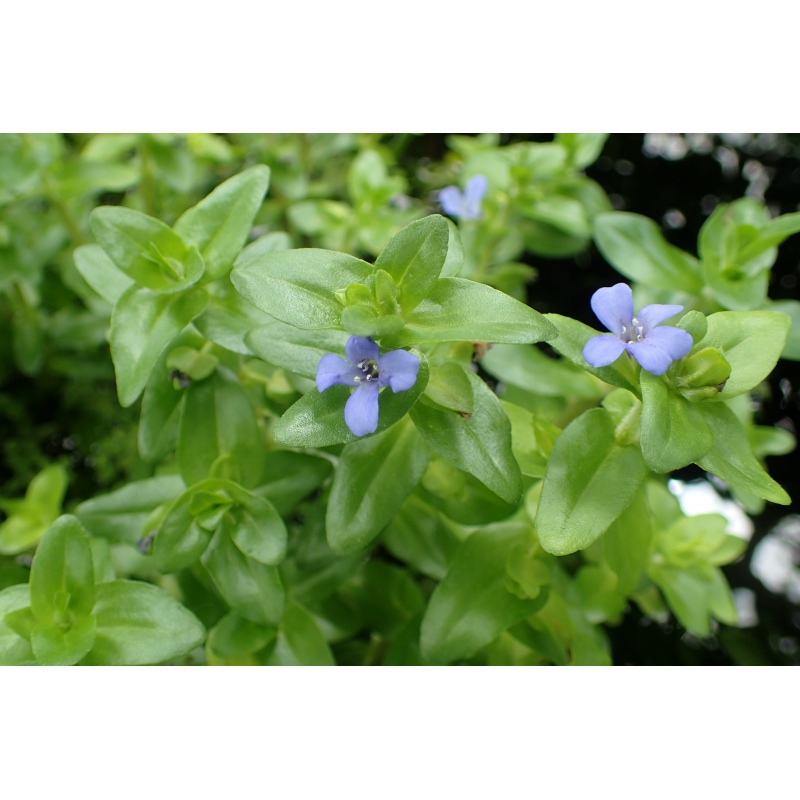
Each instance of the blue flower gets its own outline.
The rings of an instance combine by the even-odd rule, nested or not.
[[[321,392],[337,384],[357,387],[345,404],[344,415],[347,426],[354,435],[361,436],[372,433],[376,430],[378,422],[378,396],[380,387],[390,386],[393,392],[407,391],[415,384],[420,365],[419,360],[408,351],[397,349],[381,355],[379,346],[369,337],[350,336],[346,344],[346,361],[334,353],[325,354],[319,361],[316,378],[317,388]]]
[[[482,215],[480,205],[482,200],[488,189],[488,179],[482,175],[475,175],[468,181],[463,194],[457,186],[449,186],[441,190],[439,194],[439,200],[443,209],[448,215],[468,220],[479,219]]]
[[[626,350],[636,359],[643,369],[655,375],[663,375],[672,362],[688,354],[694,344],[690,334],[679,328],[668,326],[656,326],[683,310],[683,305],[650,304],[634,316],[631,287],[621,282],[611,287],[598,289],[591,298],[591,306],[596,315],[611,333],[595,336],[586,343],[583,352],[584,359],[595,368],[603,367],[612,363]]]

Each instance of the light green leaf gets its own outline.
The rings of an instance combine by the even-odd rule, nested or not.
[[[730,408],[722,403],[702,403],[701,408],[704,417],[711,430],[713,438],[713,448],[696,464],[737,488],[766,500],[783,505],[791,504],[791,498],[764,470],[752,453],[749,445],[745,428]]]
[[[696,462],[712,448],[711,431],[698,407],[671,391],[661,377],[655,376],[643,369],[640,376],[642,396],[641,446],[643,456],[649,468],[658,473],[670,472]]]
[[[181,415],[178,445],[178,464],[185,483],[190,486],[208,477],[228,478],[249,487],[255,486],[260,478],[264,456],[263,438],[257,425],[252,407],[242,387],[234,377],[222,369],[203,381],[192,382],[185,392],[185,398]]]
[[[345,290],[351,283],[364,283],[373,270],[372,266],[352,256],[327,250],[301,249],[275,252],[250,258],[232,271],[231,280],[238,291],[257,308],[284,322],[300,328],[313,329],[339,328],[342,308],[333,293]]]
[[[516,345],[494,345],[481,359],[481,367],[504,383],[519,387],[536,394],[553,397],[578,397],[588,399],[598,399],[603,393],[602,385],[566,359],[558,360],[548,357],[534,346]]]
[[[469,372],[468,377],[472,386],[474,401],[474,413],[467,418],[456,412],[443,411],[424,403],[417,404],[411,411],[413,421],[428,444],[437,452],[457,467],[473,475],[506,502],[513,503],[518,502],[522,489],[521,474],[511,449],[511,424],[498,398],[481,379]]]
[[[393,555],[417,571],[438,581],[443,579],[454,554],[458,548],[460,541],[452,529],[445,524],[437,511],[418,497],[415,493],[409,497],[389,524],[382,537],[382,544]]]
[[[263,165],[257,165],[225,181],[199,203],[185,212],[175,224],[174,231],[186,242],[197,247],[205,262],[207,280],[215,280],[225,276],[247,240],[254,218],[260,207],[269,184],[270,173],[269,168]]]
[[[176,474],[160,476],[132,482],[113,492],[95,497],[80,504],[75,511],[75,515],[91,535],[105,538],[113,542],[124,542],[134,545],[150,532],[144,530],[145,523],[155,508],[166,503],[171,503],[184,489],[183,481]]]
[[[31,548],[39,541],[48,528],[59,515],[68,481],[66,470],[59,464],[51,464],[46,467],[33,478],[27,489],[24,501],[0,501],[0,507],[4,507],[9,516],[0,526],[0,554],[15,555]]]
[[[245,555],[234,543],[231,537],[232,522],[226,514],[201,559],[217,589],[228,604],[246,619],[268,626],[278,625],[283,614],[285,593],[278,569],[261,563]]]
[[[178,234],[158,220],[134,210],[118,206],[105,206],[94,209],[90,216],[91,228],[99,243],[115,264],[140,286],[159,293],[169,293],[180,292],[198,281],[204,273],[204,262],[196,248],[187,246]]]
[[[30,596],[28,584],[18,584],[7,587],[0,592],[0,666],[30,665],[36,662],[30,643],[6,623],[4,621],[7,615],[20,611],[29,610]]]
[[[464,542],[456,553],[445,578],[432,595],[421,626],[421,646],[423,656],[433,663],[446,664],[468,656],[480,648],[494,641],[502,632],[536,612],[539,606],[538,600],[523,600],[508,592],[506,564],[512,552],[530,541],[530,527],[519,523],[501,523],[478,530]]]
[[[682,291],[692,294],[700,294],[704,284],[702,270],[698,260],[682,250],[671,245],[665,240],[657,224],[648,218],[635,214],[617,211],[596,216],[594,223],[594,236],[596,244],[605,258],[623,275],[646,285],[673,291]]]
[[[432,215],[408,224],[386,244],[375,262],[376,269],[384,269],[390,274],[400,291],[400,302],[404,314],[410,313],[427,296],[441,274],[448,252],[449,229],[445,218],[439,215]]]
[[[617,576],[619,592],[624,595],[630,595],[636,590],[650,558],[650,549],[653,532],[652,520],[644,490],[640,490],[630,504],[609,527],[601,540],[603,556],[611,569]]]
[[[209,633],[207,646],[217,655],[223,658],[236,658],[250,654],[262,649],[275,640],[278,630],[272,626],[266,626],[255,623],[234,612],[229,612]]]
[[[610,415],[603,409],[591,409],[569,424],[556,441],[552,451],[535,520],[536,531],[543,549],[556,555],[565,555],[587,547],[610,527],[631,502],[647,476],[648,470],[637,445],[621,446],[616,442],[614,428]]]
[[[113,306],[127,289],[134,285],[134,280],[120,270],[99,244],[91,244],[78,247],[73,254],[75,266],[91,288]]]
[[[266,661],[267,666],[333,666],[335,662],[328,646],[314,619],[297,603],[289,602],[286,607],[274,648]]]
[[[94,612],[97,620],[96,636],[94,646],[83,663],[97,665],[134,665],[155,664],[185,655],[203,642],[206,633],[202,624],[190,611],[161,589],[151,584],[135,581],[112,581],[98,585]]]
[[[32,630],[31,643],[36,659],[40,664],[54,666],[68,666],[76,664],[90,651],[94,643],[96,634],[96,619],[93,615],[85,618],[66,628],[54,623],[39,623]]]
[[[555,142],[561,145],[567,150],[571,163],[578,169],[583,169],[596,161],[599,156],[608,137],[608,133],[560,133],[555,135]]]
[[[344,554],[355,552],[366,547],[390,521],[419,481],[427,466],[429,455],[428,448],[410,420],[405,419],[378,435],[348,444],[343,450],[335,472],[326,517],[327,540],[334,552]]]
[[[708,317],[708,330],[703,339],[695,345],[696,352],[707,347],[717,347],[731,366],[731,374],[723,389],[717,396],[719,400],[729,399],[752,389],[767,377],[774,367],[783,349],[791,322],[787,315],[773,311],[741,312],[727,311],[713,314]]]
[[[93,563],[89,537],[81,524],[74,516],[63,515],[52,524],[40,543],[33,560],[30,579],[31,609],[38,622],[62,624],[66,627],[86,618],[91,613],[95,598]]]
[[[426,299],[410,314],[405,317],[406,327],[399,333],[389,337],[382,344],[388,349],[422,343],[446,341],[482,341],[500,343],[531,343],[555,338],[557,331],[541,314],[507,295],[483,284],[457,278],[445,278],[438,281]]]
[[[325,354],[332,352],[344,353],[348,334],[343,331],[333,330],[307,331],[275,320],[250,332],[244,340],[252,352],[267,362],[308,378],[315,379],[318,363]]]
[[[201,289],[191,289],[180,294],[155,294],[147,289],[132,286],[120,298],[112,315],[110,339],[111,353],[117,380],[117,388],[120,404],[124,407],[132,405],[142,392],[161,353],[175,338],[206,306],[209,296]]]

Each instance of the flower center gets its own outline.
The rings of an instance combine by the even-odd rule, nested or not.
[[[634,342],[641,342],[644,338],[643,327],[635,317],[632,319],[630,331],[624,324],[622,327],[622,336],[625,341],[629,343]]]
[[[377,361],[365,358],[358,362],[356,366],[363,375],[354,376],[354,382],[359,383],[363,380],[370,382],[378,380],[379,376]]]

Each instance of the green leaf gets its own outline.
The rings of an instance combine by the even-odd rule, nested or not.
[[[105,191],[121,192],[136,184],[140,172],[131,165],[108,163],[97,163],[89,160],[79,159],[68,162],[60,162],[54,172],[54,193],[63,200],[68,200]]]
[[[470,416],[474,411],[474,399],[472,385],[469,378],[467,369],[457,362],[447,361],[436,368],[431,377],[425,391],[425,396],[439,406]]]
[[[504,383],[519,387],[536,394],[553,397],[578,397],[588,399],[598,399],[602,394],[602,385],[566,359],[559,360],[548,357],[534,346],[516,345],[496,345],[487,351],[481,360],[481,367]]]
[[[253,622],[234,612],[230,612],[209,632],[208,645],[213,652],[223,658],[235,658],[250,654],[262,649],[274,641],[277,635],[277,628],[270,626],[264,626]]]
[[[307,329],[340,328],[342,307],[335,298],[335,293],[344,290],[352,283],[364,283],[373,270],[372,266],[352,256],[327,250],[302,249],[276,252],[250,258],[232,271],[231,280],[238,291],[257,308],[288,324]]]
[[[328,646],[314,619],[297,603],[289,602],[286,607],[275,646],[266,662],[267,666],[333,666],[335,662]]]
[[[252,352],[267,362],[308,378],[315,379],[318,363],[325,354],[332,352],[344,352],[348,334],[343,331],[333,330],[307,331],[275,320],[250,332],[245,340]]]
[[[163,350],[151,372],[144,391],[138,431],[138,447],[141,458],[150,463],[157,463],[177,448],[181,403],[185,393],[179,381],[175,381],[166,365],[167,360],[174,347],[185,346],[201,349],[206,341],[192,329],[187,329]]]
[[[448,238],[447,255],[439,277],[443,278],[456,277],[464,265],[465,259],[464,249],[459,231],[457,227],[451,220],[447,220],[449,234]]]
[[[572,362],[609,384],[628,390],[639,396],[640,390],[632,359],[624,355],[609,366],[595,369],[583,359],[583,350],[587,342],[600,332],[576,320],[556,314],[548,314],[544,317],[555,326],[559,337],[552,342],[552,347]]]
[[[272,318],[256,308],[239,294],[232,285],[218,283],[208,288],[211,292],[208,305],[204,311],[194,322],[194,327],[207,339],[233,352],[250,355],[252,350],[245,344],[246,336],[254,329],[273,322]]]
[[[583,169],[596,161],[602,151],[609,134],[603,133],[560,133],[555,136],[555,142],[563,146],[569,154],[570,160],[576,169]]]
[[[326,523],[328,542],[334,552],[344,554],[355,552],[366,547],[392,519],[421,478],[428,464],[429,450],[410,420],[404,420],[379,435],[345,445],[335,472],[327,510]]]
[[[185,212],[175,224],[174,230],[186,243],[196,246],[205,261],[207,280],[215,280],[226,275],[246,242],[255,217],[262,203],[269,184],[270,174],[269,168],[263,165],[257,165],[223,182],[199,203]]]
[[[283,614],[285,593],[278,569],[261,563],[245,555],[234,543],[231,536],[232,521],[226,514],[201,559],[220,594],[230,606],[246,619],[265,625],[278,625]]]
[[[258,489],[258,494],[270,500],[280,515],[285,516],[304,498],[320,486],[332,473],[332,463],[326,459],[302,453],[287,451],[272,451],[267,454],[266,466],[262,476],[262,481]]]
[[[495,640],[504,631],[534,613],[539,607],[537,600],[523,600],[510,593],[506,587],[507,579],[506,563],[513,550],[530,542],[530,527],[519,523],[503,523],[477,530],[460,546],[444,579],[432,595],[421,626],[421,646],[423,656],[433,663],[446,664],[465,657]]]
[[[150,532],[143,530],[147,519],[158,506],[172,502],[184,489],[183,481],[176,475],[164,475],[132,482],[113,492],[95,497],[80,504],[75,510],[75,515],[91,535],[105,538],[113,542],[125,542],[133,545]]]
[[[0,554],[15,555],[31,548],[38,542],[59,514],[68,482],[66,470],[59,464],[51,464],[46,467],[33,478],[26,491],[25,500],[15,502],[14,507],[8,502],[0,502],[0,506],[5,505],[9,516],[0,526]]]
[[[758,230],[758,236],[743,247],[740,253],[740,263],[747,264],[767,250],[778,245],[790,236],[800,232],[800,212],[795,212],[778,216],[765,224]]]
[[[650,559],[650,550],[653,533],[653,526],[645,492],[641,490],[635,496],[630,504],[609,527],[602,539],[602,550],[605,560],[618,579],[618,591],[624,595],[631,595],[637,588]]]
[[[360,336],[367,336],[379,339],[399,332],[404,327],[403,318],[396,314],[391,314],[380,316],[373,309],[361,306],[350,306],[343,309],[341,313],[341,325],[348,333]]]
[[[647,285],[672,291],[682,291],[692,294],[700,294],[704,284],[701,266],[697,260],[682,250],[667,243],[657,224],[648,218],[635,214],[616,211],[596,216],[594,223],[594,236],[596,244],[603,255],[622,275]]]
[[[260,479],[264,457],[263,439],[256,422],[253,410],[242,387],[234,377],[221,370],[203,381],[192,382],[185,392],[185,398],[181,415],[178,445],[178,465],[186,485],[190,486],[208,477],[227,478],[249,487],[255,486]]]
[[[565,555],[587,547],[609,528],[631,502],[647,476],[648,470],[637,445],[621,446],[616,442],[614,428],[610,415],[603,409],[591,409],[570,423],[556,441],[550,459],[535,520],[535,528],[541,544],[545,550],[556,555]]]
[[[756,386],[767,377],[774,367],[783,349],[791,322],[790,318],[781,312],[767,311],[753,311],[743,312],[727,311],[709,315],[707,333],[694,349],[698,351],[706,347],[717,347],[731,367],[731,374],[723,389],[717,396],[719,400],[725,400],[748,391]]]
[[[713,442],[711,432],[701,412],[696,406],[670,390],[662,379],[643,370],[640,375],[642,396],[641,448],[645,461],[652,470],[658,473],[670,472],[696,462],[710,450]]]
[[[95,612],[97,623],[95,644],[83,663],[98,665],[134,665],[155,664],[182,656],[201,644],[205,638],[205,628],[191,612],[164,591],[152,584],[130,581],[112,581],[98,585]]]
[[[355,437],[344,422],[344,406],[350,395],[350,390],[347,386],[336,385],[323,392],[313,389],[293,405],[274,426],[273,435],[276,443],[289,447],[322,447],[353,442],[363,437]],[[386,430],[403,417],[415,403],[426,387],[430,375],[427,360],[420,351],[411,350],[420,361],[420,367],[416,382],[410,390],[396,393],[387,388],[382,391],[379,398],[379,418],[377,430],[373,436]]]
[[[383,268],[391,275],[400,291],[400,302],[404,314],[411,312],[427,296],[441,274],[448,252],[449,230],[446,219],[439,215],[432,215],[411,223],[394,236],[382,250],[375,263],[376,269]]]
[[[100,245],[92,244],[79,246],[73,253],[74,263],[79,272],[92,289],[113,306],[127,289],[134,285],[134,281],[116,266]]]
[[[180,292],[198,281],[204,273],[204,262],[197,249],[186,245],[180,236],[162,222],[137,211],[119,206],[104,206],[93,210],[90,216],[91,228],[99,243],[117,266],[140,286],[159,293],[169,293]]]
[[[768,304],[767,309],[788,314],[791,320],[791,326],[781,358],[796,360],[800,360],[800,302],[796,300],[777,300]]]
[[[110,340],[111,353],[116,375],[119,400],[123,408],[132,405],[142,392],[162,352],[193,318],[202,312],[208,302],[208,295],[201,289],[192,289],[180,294],[156,294],[146,289],[131,286],[120,298],[112,314]]]
[[[0,666],[25,665],[31,665],[36,661],[30,643],[20,635],[4,621],[8,615],[18,611],[29,610],[30,596],[28,584],[20,584],[10,586],[0,591]]]
[[[414,407],[411,412],[412,419],[428,444],[437,452],[457,467],[473,475],[507,503],[516,503],[521,495],[522,483],[519,467],[513,455],[511,445],[511,424],[498,398],[475,373],[467,372],[474,398],[474,413],[467,418],[456,412],[442,411],[423,402]]]
[[[454,341],[481,341],[501,343],[531,343],[555,338],[558,332],[541,314],[507,295],[483,284],[457,278],[439,279],[426,299],[411,313],[405,316],[405,329],[383,341],[382,346],[387,349],[431,342]]]
[[[56,623],[66,626],[86,618],[91,614],[95,598],[93,563],[89,537],[81,524],[74,516],[63,515],[52,524],[40,543],[33,560],[30,579],[31,609],[39,623]]]
[[[254,495],[238,487],[231,487],[230,492],[238,504],[229,512],[233,519],[230,529],[231,537],[239,549],[246,555],[261,563],[274,565],[282,562],[286,555],[287,535],[286,527],[272,503],[265,498]]]
[[[425,501],[439,510],[450,519],[466,525],[481,525],[509,518],[517,509],[517,503],[509,503],[503,500],[476,478],[467,472],[456,467],[447,460],[434,454],[427,470],[416,492]]]
[[[700,637],[707,637],[711,634],[710,619],[712,615],[729,624],[736,623],[736,614],[728,585],[719,569],[710,567],[677,568],[668,566],[651,565],[649,572],[650,576],[663,592],[668,603],[678,620],[686,629]]]
[[[32,630],[31,644],[37,661],[41,664],[55,666],[68,666],[76,664],[91,650],[96,638],[96,617],[92,615],[81,620],[68,628],[52,623],[39,623]]]
[[[420,499],[413,493],[406,501],[389,524],[382,537],[382,544],[393,555],[417,571],[438,581],[443,579],[454,554],[458,548],[460,541],[452,529],[445,524],[435,509]]]
[[[166,573],[174,572],[190,566],[197,560],[207,547],[212,535],[197,523],[192,507],[192,501],[198,492],[218,490],[222,482],[210,479],[193,486],[174,500],[167,510],[154,539],[152,553],[154,561],[159,571]]]
[[[697,464],[702,468],[724,480],[732,486],[774,503],[786,505],[791,504],[791,498],[764,470],[752,453],[749,445],[745,428],[728,406],[721,403],[703,403],[700,407],[713,436],[713,447]]]
[[[747,198],[742,198],[731,203],[718,205],[702,227],[698,239],[698,244],[706,279],[716,299],[725,307],[741,310],[757,308],[764,303],[769,279],[769,270],[778,252],[765,240],[761,243],[759,230],[769,223],[767,211],[763,203]]]

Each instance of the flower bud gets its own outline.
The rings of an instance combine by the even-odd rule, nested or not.
[[[680,366],[680,371],[677,377],[678,388],[681,394],[689,400],[694,402],[712,399],[721,392],[731,373],[731,367],[718,349],[714,347],[708,347],[690,355],[683,359]]]

